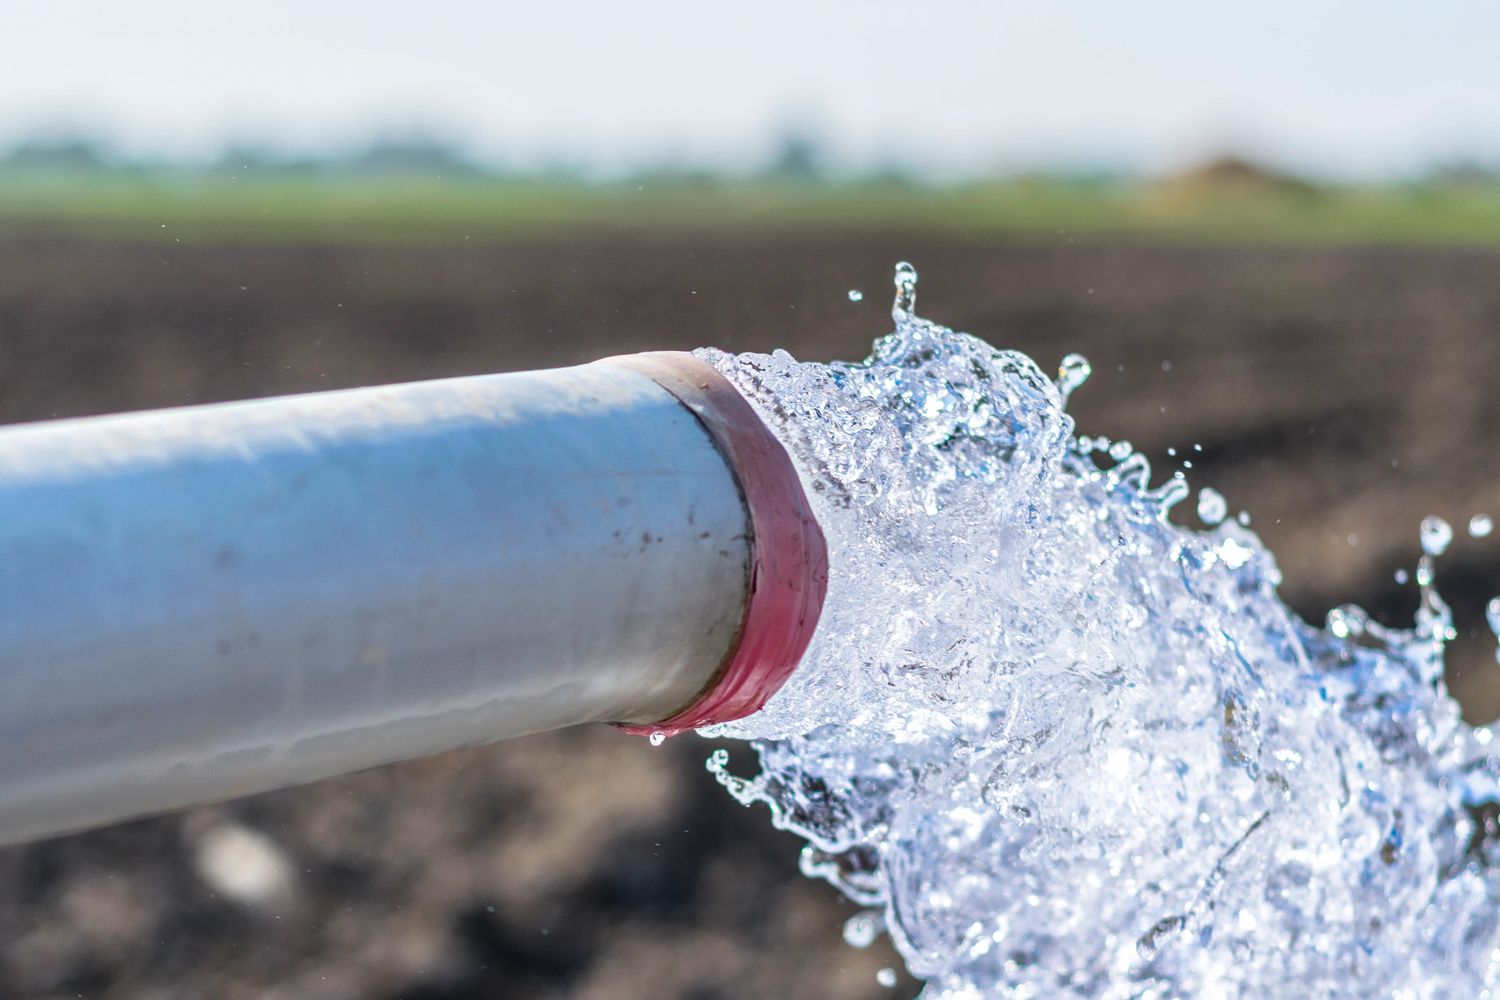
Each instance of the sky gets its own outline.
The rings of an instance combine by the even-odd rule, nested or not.
[[[944,176],[1051,167],[1171,170],[1229,150],[1320,175],[1356,178],[1403,176],[1455,159],[1500,163],[1500,3],[1471,1],[1269,0],[1233,4],[1180,0],[919,0],[840,3],[811,0],[648,0],[520,3],[455,0],[343,3],[278,0],[233,5],[193,0],[0,0],[0,146],[45,133],[86,132],[138,154],[207,159],[231,141],[317,152],[357,146],[375,136],[426,133],[459,139],[481,157],[519,164],[573,161],[608,171],[670,161],[733,169],[753,167],[790,130],[816,135],[835,165],[855,170],[889,163]]]

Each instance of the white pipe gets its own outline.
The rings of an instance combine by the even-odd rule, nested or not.
[[[548,372],[485,376],[0,429],[0,843],[15,841],[310,780],[449,749],[595,719],[651,726],[690,705],[734,651],[746,606],[751,527],[735,474],[697,416],[652,377],[617,365],[603,364]]]

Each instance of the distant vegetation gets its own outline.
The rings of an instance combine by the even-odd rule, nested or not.
[[[1318,183],[1229,157],[1172,177],[1039,174],[944,184],[929,184],[891,168],[856,177],[825,172],[816,144],[792,136],[762,170],[733,175],[669,166],[604,181],[566,164],[540,170],[508,171],[470,159],[451,144],[425,139],[386,141],[341,157],[296,158],[253,147],[231,148],[211,162],[192,166],[127,160],[96,144],[78,140],[25,143],[0,156],[0,237],[202,242],[487,242],[558,237],[582,231],[764,230],[917,231],[988,240],[1049,241],[1068,238],[1249,244],[1373,244],[1500,245],[1500,175],[1475,165],[1453,165],[1411,183],[1359,186]]]

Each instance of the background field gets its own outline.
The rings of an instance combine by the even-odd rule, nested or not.
[[[895,173],[828,181],[810,164],[783,166],[741,176],[666,170],[592,183],[553,174],[505,175],[450,161],[405,163],[355,169],[347,162],[237,166],[233,159],[211,168],[165,170],[147,165],[68,164],[66,147],[43,157],[0,159],[0,221],[13,233],[33,236],[198,244],[437,243],[456,241],[507,243],[577,239],[612,231],[721,235],[774,231],[921,234],[971,240],[1052,241],[1060,237],[1139,243],[1168,242],[1203,244],[1500,246],[1500,177],[1479,168],[1439,170],[1412,182],[1357,185],[1316,183],[1231,156],[1165,177],[1034,175],[935,185]],[[442,156],[419,148],[407,155]]]
[[[1096,372],[1073,406],[1083,431],[1128,439],[1153,456],[1161,478],[1190,455],[1192,483],[1219,488],[1279,554],[1288,600],[1312,619],[1348,600],[1407,624],[1416,598],[1392,573],[1416,562],[1416,522],[1436,512],[1461,528],[1438,579],[1460,617],[1454,681],[1476,719],[1500,715],[1500,684],[1479,609],[1500,587],[1500,538],[1467,539],[1460,526],[1479,510],[1500,516],[1500,279],[1500,197],[1487,183],[1327,189],[1223,164],[1161,183],[1025,180],[948,189],[877,180],[838,189],[787,181],[582,185],[490,180],[447,184],[139,178],[95,184],[16,174],[0,186],[0,420],[16,421],[450,375],[560,365],[646,348],[788,349],[803,359],[859,358],[888,325],[890,267],[905,258],[921,269],[920,312],[1053,365],[1070,350],[1088,354]],[[875,986],[875,970],[896,963],[883,942],[867,952],[843,946],[838,929],[853,908],[796,873],[797,843],[731,802],[701,767],[711,745],[689,736],[662,748],[596,726],[447,756],[183,814],[0,852],[0,997],[375,997],[431,1000],[490,997],[871,998],[914,993]],[[231,826],[260,832],[291,862],[291,886],[259,906],[217,896],[198,872],[204,843]]]

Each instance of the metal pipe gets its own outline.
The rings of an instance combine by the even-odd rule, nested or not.
[[[753,712],[795,666],[815,623],[826,576],[821,540],[786,454],[724,379],[688,355],[650,356],[546,372],[485,376],[29,425],[0,430],[0,844],[312,780],[436,752],[589,721],[612,721],[641,732],[668,731]]]

